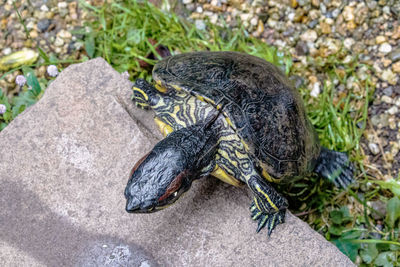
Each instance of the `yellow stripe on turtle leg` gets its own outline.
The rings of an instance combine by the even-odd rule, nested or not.
[[[227,173],[217,164],[216,165],[216,166],[212,173],[210,174],[217,178],[223,181],[224,182],[232,185],[238,187],[244,184]]]
[[[273,208],[277,211],[279,210],[276,205],[272,202],[268,195],[263,191],[262,190],[261,188],[257,187],[256,189],[259,193],[263,194],[263,195],[266,199],[272,208]]]

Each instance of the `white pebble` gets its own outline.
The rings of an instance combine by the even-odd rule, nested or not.
[[[389,113],[390,115],[394,115],[398,113],[398,109],[397,106],[394,106],[392,107],[385,112]]]
[[[392,104],[393,100],[392,98],[386,95],[383,95],[381,99],[381,101],[388,104]]]
[[[49,10],[49,9],[46,5],[42,5],[40,8],[40,10],[44,12],[48,12]]]
[[[379,48],[379,52],[386,54],[391,52],[392,50],[392,46],[388,43],[382,43]]]
[[[2,50],[3,55],[8,55],[12,53],[12,49],[9,47],[7,47]]]
[[[320,82],[315,82],[313,85],[312,91],[310,93],[311,96],[317,98],[319,96],[320,92]]]
[[[343,43],[344,47],[349,50],[350,50],[352,46],[353,46],[355,42],[354,39],[350,38],[346,38]]]
[[[59,2],[58,4],[58,8],[61,10],[62,9],[66,9],[68,6],[67,2]]]
[[[64,45],[64,43],[63,39],[57,36],[54,42],[54,45],[59,47]]]
[[[250,24],[254,26],[256,26],[258,23],[258,18],[256,17],[254,17],[250,20]]]
[[[300,37],[301,40],[308,42],[314,42],[318,37],[317,33],[313,30],[307,30],[307,31],[303,33]]]
[[[368,145],[369,149],[371,152],[371,153],[375,155],[379,154],[380,151],[378,145],[374,143],[369,143]]]

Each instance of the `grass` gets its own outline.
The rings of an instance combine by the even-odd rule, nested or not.
[[[307,222],[359,265],[364,266],[394,266],[399,262],[400,187],[399,177],[388,182],[370,169],[360,142],[367,126],[368,105],[372,98],[374,88],[369,75],[368,67],[359,63],[357,57],[345,62],[346,51],[341,51],[326,58],[309,59],[312,68],[318,74],[323,76],[325,82],[321,94],[316,98],[310,96],[309,90],[304,85],[300,88],[310,119],[315,127],[323,145],[332,149],[349,152],[352,160],[357,168],[356,177],[358,182],[345,192],[314,176],[307,177],[302,181],[287,185],[282,188],[289,200],[291,211]],[[123,0],[97,7],[88,5],[82,1],[81,5],[92,12],[93,20],[87,21],[89,32],[83,32],[86,51],[89,58],[100,56],[104,58],[117,70],[121,72],[128,71],[132,80],[140,77],[151,81],[151,67],[161,57],[157,48],[161,44],[174,54],[191,51],[206,50],[216,51],[221,50],[240,51],[266,59],[279,67],[288,75],[305,76],[303,67],[292,62],[291,57],[285,51],[281,52],[258,39],[252,37],[243,29],[232,30],[224,26],[216,26],[206,21],[206,30],[200,30],[190,23],[183,20],[170,11],[166,12],[146,2]],[[386,212],[378,221],[371,216],[374,211],[367,202],[381,200],[386,207]],[[16,99],[11,99],[15,107],[15,114],[5,117],[0,115],[0,123],[6,124],[29,104],[16,105]],[[58,63],[43,52],[39,51],[43,64]],[[367,75],[358,75],[361,68],[367,69]],[[8,100],[4,95],[0,95],[0,103]],[[143,67],[140,61],[148,63],[148,67]],[[33,96],[35,102],[41,93]],[[46,81],[41,81],[41,89]],[[345,89],[339,91],[342,84]],[[154,59],[150,58],[153,53]]]

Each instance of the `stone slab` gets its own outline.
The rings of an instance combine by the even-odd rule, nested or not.
[[[204,178],[194,183],[192,189],[174,205],[167,209],[153,214],[129,214],[125,212],[124,190],[132,165],[161,138],[152,121],[152,114],[135,108],[130,100],[131,83],[115,71],[102,59],[98,58],[81,64],[73,65],[65,69],[49,87],[41,100],[13,121],[0,135],[0,263],[4,266],[217,266],[352,266],[351,261],[305,223],[288,213],[286,223],[277,227],[269,239],[265,230],[256,235],[256,223],[251,220],[248,208],[251,200],[250,192],[245,188],[235,188],[212,178]]]

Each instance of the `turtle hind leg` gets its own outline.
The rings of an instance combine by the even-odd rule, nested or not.
[[[160,92],[146,81],[142,79],[137,79],[134,84],[133,87],[133,94],[132,99],[138,107],[145,109],[154,108],[152,107],[156,106],[160,99]]]
[[[251,216],[253,220],[258,220],[258,224],[257,231],[258,232],[266,226],[268,230],[268,236],[270,236],[275,227],[280,223],[284,223],[286,211],[288,204],[287,200],[275,191],[275,189],[271,186],[259,176],[252,176],[247,182],[249,187],[253,191],[255,195],[252,202],[251,207],[250,205]]]
[[[344,153],[335,151],[322,147],[321,152],[317,160],[317,163],[314,172],[315,172],[326,179],[334,183],[338,187],[347,188],[347,186],[354,182],[353,176],[354,166],[349,160],[348,156]]]

